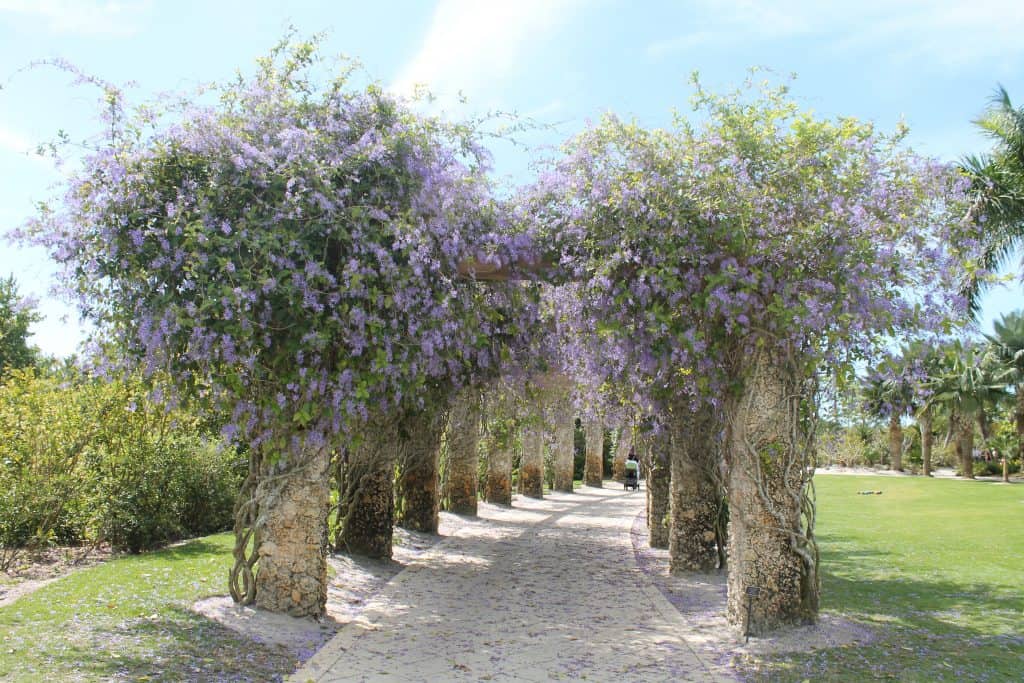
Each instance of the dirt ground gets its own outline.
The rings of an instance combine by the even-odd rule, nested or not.
[[[62,547],[50,548],[37,551],[27,551],[17,557],[12,568],[6,573],[0,572],[0,607],[10,604],[20,597],[31,593],[46,585],[75,571],[100,563],[112,557],[113,553],[107,545],[96,548],[66,548]]]

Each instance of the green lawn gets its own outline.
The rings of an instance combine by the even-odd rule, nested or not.
[[[792,681],[862,681],[866,680],[937,681],[1016,681],[1024,679],[1024,485],[913,478],[821,475],[815,478],[818,497],[818,533],[822,566],[822,610],[883,628],[881,639],[869,646],[851,646],[795,656],[779,656],[758,661],[751,680]],[[857,495],[862,490],[881,490],[883,495]]]
[[[224,592],[233,535],[223,534],[196,540],[181,546],[143,555],[122,557],[73,574],[0,609],[0,681],[169,680],[272,680],[295,666],[283,651],[254,644],[188,610],[188,606],[201,597]]]

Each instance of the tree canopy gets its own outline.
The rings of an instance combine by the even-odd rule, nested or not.
[[[26,367],[36,363],[38,354],[35,348],[29,345],[28,340],[30,335],[29,327],[42,319],[29,301],[19,295],[17,284],[12,275],[6,278],[0,278],[0,377],[5,369]]]
[[[428,382],[465,380],[474,370],[494,366],[500,359],[502,341],[529,325],[509,323],[522,288],[483,289],[471,281],[456,282],[458,263],[469,254],[483,259],[506,221],[485,177],[487,157],[472,128],[421,115],[375,85],[354,89],[346,72],[319,86],[310,73],[317,60],[314,44],[279,48],[260,63],[256,75],[214,88],[215,102],[208,96],[169,107],[158,116],[151,105],[129,112],[119,91],[107,89],[112,133],[70,181],[61,206],[45,210],[32,231],[65,267],[66,282],[80,295],[84,313],[117,336],[150,372],[165,368],[188,387],[188,394],[227,409],[232,416],[228,431],[256,445],[272,437],[285,424],[321,441],[374,410],[415,398]],[[502,252],[514,259],[514,240]]]
[[[724,95],[709,93],[696,81],[694,105],[702,122],[696,126],[679,114],[670,130],[648,130],[609,114],[568,143],[564,154],[523,200],[563,248],[562,265],[581,281],[566,305],[586,314],[567,317],[581,322],[568,338],[579,350],[569,357],[591,360],[591,369],[656,396],[719,395],[728,381],[725,365],[761,345],[797,348],[809,359],[844,364],[872,352],[884,337],[919,328],[944,331],[959,317],[961,300],[953,295],[960,255],[955,247],[964,185],[952,167],[916,155],[903,145],[904,130],[884,136],[870,124],[847,118],[824,120],[798,108],[784,87],[764,83]]]

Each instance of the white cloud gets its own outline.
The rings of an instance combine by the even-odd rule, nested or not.
[[[34,147],[26,137],[15,131],[0,124],[0,150],[22,154],[29,153]]]
[[[0,0],[0,14],[9,14],[22,17],[30,21],[43,21],[47,31],[60,34],[73,34],[95,36],[127,36],[138,32],[140,22],[150,5],[149,0],[135,1],[100,0]]]
[[[859,0],[855,4],[809,0],[742,0],[736,3],[717,0],[698,0],[693,8],[690,24],[699,28],[654,42],[647,46],[647,55],[656,59],[713,45],[728,47],[752,41],[770,41],[814,37],[827,41],[833,50],[873,50],[898,59],[922,58],[948,66],[957,66],[992,58],[1014,59],[1024,55],[1024,2],[1017,0],[921,0]]]
[[[402,70],[391,87],[396,92],[410,95],[419,84],[445,99],[452,99],[459,91],[471,95],[482,86],[493,85],[516,72],[531,46],[543,40],[568,19],[582,4],[582,0],[524,0],[506,1],[484,0],[441,0],[435,11],[425,38],[418,52]]]
[[[701,30],[664,40],[657,41],[648,45],[646,51],[649,57],[659,59],[673,54],[684,53],[721,42],[723,33],[713,31]]]
[[[12,154],[48,170],[54,170],[54,164],[52,160],[37,153],[38,144],[18,131],[0,123],[0,155]]]

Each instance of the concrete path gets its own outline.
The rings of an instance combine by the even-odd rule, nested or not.
[[[638,568],[630,540],[630,527],[644,505],[644,493],[626,492],[610,482],[605,489],[583,488],[572,494],[553,494],[540,501],[517,496],[511,509],[482,504],[477,521],[443,516],[441,533],[448,536],[392,580],[359,615],[289,679],[292,683],[351,681],[514,681],[541,682],[562,680],[671,682],[730,680],[728,674],[699,656],[683,638],[688,625]]]

